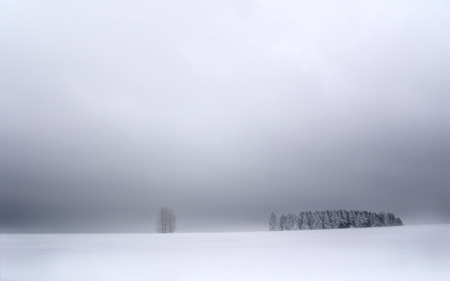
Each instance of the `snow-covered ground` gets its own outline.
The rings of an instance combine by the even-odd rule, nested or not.
[[[5,281],[28,280],[38,281],[93,280],[124,280],[128,281],[151,280],[325,280],[450,280],[450,225],[412,226],[358,229],[273,232],[217,233],[179,233],[163,235],[157,234],[126,234],[0,235],[0,280]]]

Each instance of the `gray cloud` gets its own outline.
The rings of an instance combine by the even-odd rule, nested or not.
[[[171,1],[163,3],[132,1],[101,1],[69,3],[54,1],[2,3],[0,10],[0,35],[4,40],[0,47],[0,199],[1,223],[6,231],[28,230],[43,231],[145,231],[153,229],[153,221],[159,206],[171,206],[178,216],[181,231],[265,228],[269,211],[286,212],[338,208],[394,211],[408,223],[430,216],[429,221],[449,221],[450,115],[448,110],[450,69],[448,3],[444,1],[375,1],[371,3],[319,1],[312,3],[293,1],[235,1],[216,3]]]

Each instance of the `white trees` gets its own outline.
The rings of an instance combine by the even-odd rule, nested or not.
[[[274,212],[272,212],[270,216],[269,223],[269,229],[270,231],[274,231],[278,230],[278,221],[276,216]]]
[[[331,211],[331,215],[329,219],[330,220],[331,228],[334,229],[339,228],[340,220],[340,218],[339,218],[336,210],[332,210],[334,211]]]
[[[285,215],[281,215],[280,217],[279,224],[279,230],[284,231],[282,230],[286,230],[286,225],[287,217]]]
[[[320,217],[320,213],[317,211],[315,211],[312,215],[312,220],[311,229],[323,229],[323,223],[321,218]]]
[[[175,232],[176,228],[176,218],[172,210],[165,207],[161,208],[158,213],[156,231],[159,233],[171,233]]]
[[[302,219],[298,221],[301,221],[301,223],[299,223],[299,229],[304,230],[309,230],[310,228],[308,220],[307,213],[303,212],[300,212],[299,217]]]
[[[331,229],[333,228],[332,226],[332,222],[331,224],[330,218],[328,214],[328,210],[327,212],[322,212],[323,215],[321,217],[323,224],[323,229]]]
[[[353,210],[349,211],[345,210],[327,210],[325,211],[320,211],[310,212],[312,211],[301,212],[297,215],[289,214],[280,216],[279,224],[277,223],[275,214],[271,213],[270,226],[270,230],[275,230],[273,224],[279,230],[290,230],[325,229],[330,229],[356,227],[356,228],[369,227],[392,226],[403,225],[402,220],[391,213],[381,213]]]
[[[298,220],[296,215],[289,213],[286,217],[286,230],[297,230],[299,229],[297,221]]]
[[[354,222],[354,226],[358,228],[367,227],[371,226],[369,224],[369,223],[366,212],[362,211],[364,212],[357,211],[356,213],[356,217]]]

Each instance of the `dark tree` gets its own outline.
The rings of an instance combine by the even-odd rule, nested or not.
[[[176,228],[176,218],[172,210],[165,207],[164,207],[159,210],[158,214],[156,230],[159,233],[171,233],[175,232]]]

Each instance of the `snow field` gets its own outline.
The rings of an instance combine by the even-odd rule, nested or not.
[[[450,225],[416,226],[275,232],[140,234],[34,234],[30,235],[18,234],[0,235],[0,280],[5,281],[34,280],[38,281],[91,280],[131,281],[148,280],[362,280],[450,280]]]

